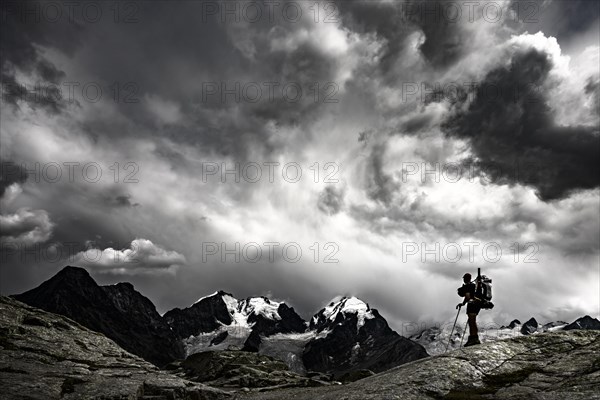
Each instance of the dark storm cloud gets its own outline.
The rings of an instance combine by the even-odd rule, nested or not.
[[[469,140],[474,154],[476,167],[493,178],[496,183],[521,183],[535,187],[540,198],[546,201],[563,198],[575,190],[596,188],[600,183],[600,140],[598,127],[578,126],[558,126],[554,120],[553,111],[548,105],[543,86],[552,67],[552,63],[547,54],[534,50],[514,54],[509,66],[497,68],[488,73],[477,90],[473,101],[465,112],[458,109],[444,124],[445,132],[449,135]]]
[[[18,18],[9,19],[15,37],[3,42],[8,60],[20,68],[37,72],[41,78],[51,81],[71,79],[42,58],[34,46],[54,48],[72,57],[72,63],[87,73],[81,77],[101,85],[107,98],[113,93],[114,84],[134,84],[134,91],[122,90],[122,94],[131,93],[136,103],[117,102],[116,106],[122,119],[108,121],[101,115],[87,119],[80,132],[91,136],[120,137],[168,138],[175,142],[193,145],[223,155],[230,155],[245,162],[250,147],[259,144],[266,153],[277,151],[275,143],[268,140],[271,134],[265,125],[272,121],[284,126],[301,126],[326,111],[322,101],[314,101],[313,84],[319,83],[319,98],[323,99],[330,93],[325,85],[336,80],[335,74],[340,64],[335,56],[324,51],[309,41],[288,48],[272,49],[272,40],[288,36],[292,38],[312,27],[304,21],[293,23],[280,18],[270,22],[265,18],[257,23],[222,22],[219,15],[204,16],[203,2],[159,2],[136,2],[136,21],[132,23],[114,23],[111,5],[100,2],[103,18],[95,24],[84,21],[22,24]],[[154,96],[169,102],[180,111],[181,119],[165,124],[147,108],[148,100]],[[300,86],[303,92],[298,101],[285,99],[281,92],[288,83]],[[241,96],[248,84],[256,84],[263,90],[259,101],[253,102]],[[252,41],[253,55],[243,52],[243,41]],[[267,82],[276,82],[274,99],[270,98]],[[239,94],[221,96],[222,92],[233,89]],[[39,103],[51,107],[50,99],[42,98]],[[218,89],[217,94],[207,94],[215,85]],[[172,24],[164,21],[178,21]]]
[[[462,54],[462,48],[468,41],[468,34],[462,31],[459,24],[452,22],[448,18],[432,17],[431,13],[427,13],[427,8],[431,8],[435,10],[441,10],[445,5],[443,1],[437,2],[431,2],[415,1],[412,7],[419,7],[418,11],[412,17],[411,4],[407,5],[408,13],[411,13],[411,18],[423,31],[425,35],[425,40],[420,47],[421,53],[436,67],[446,67],[452,64],[458,60]]]
[[[47,69],[52,75],[61,74],[51,65],[45,64],[37,49],[36,45],[60,48],[68,54],[72,54],[73,50],[80,45],[78,33],[81,33],[81,21],[76,20],[69,23],[63,23],[43,17],[42,8],[46,3],[42,1],[23,0],[18,2],[3,2],[0,10],[2,25],[0,29],[2,36],[0,47],[4,62],[9,62],[14,65],[29,70],[36,68]],[[60,1],[54,4],[60,6]]]
[[[27,180],[28,176],[26,170],[22,166],[11,161],[0,161],[0,198],[4,195],[7,188],[14,183],[21,184]]]
[[[386,71],[391,67],[397,56],[403,48],[405,39],[410,33],[420,30],[424,33],[425,37],[420,49],[424,57],[435,67],[446,67],[457,61],[462,53],[462,48],[468,41],[468,36],[461,27],[460,23],[444,16],[447,5],[444,1],[418,1],[411,1],[373,2],[359,1],[340,1],[335,3],[341,11],[342,20],[345,25],[358,32],[374,32],[380,37],[386,39],[387,45],[382,60],[381,67]]]
[[[135,3],[137,21],[133,23],[115,23],[110,3],[94,3],[101,8],[99,21],[90,22],[82,18],[81,8],[75,8],[74,21],[66,16],[67,3],[56,2],[57,8],[63,12],[63,17],[53,23],[43,16],[44,2],[18,2],[3,8],[2,38],[1,42],[3,95],[6,102],[16,105],[19,100],[26,102],[33,108],[42,108],[54,113],[60,112],[65,106],[61,90],[52,85],[73,79],[47,60],[40,49],[54,49],[67,55],[89,73],[79,85],[94,82],[102,87],[109,98],[114,84],[124,85],[130,83],[136,86],[133,91],[123,89],[124,94],[131,94],[136,103],[119,102],[120,111],[136,124],[136,128],[116,121],[88,120],[80,131],[91,136],[109,136],[113,135],[146,136],[155,129],[143,101],[146,95],[156,93],[178,104],[193,118],[204,115],[194,108],[194,96],[201,97],[201,86],[189,85],[197,80],[216,81],[234,81],[240,78],[239,72],[249,66],[239,52],[231,51],[231,45],[224,28],[209,21],[202,22],[201,2],[186,3],[187,7],[169,2],[149,2]],[[243,153],[245,148],[238,139],[239,126],[209,131],[175,129],[165,135],[183,141]],[[36,76],[43,90],[25,86],[14,77],[17,69]],[[178,69],[178,65],[189,65],[190,73],[182,74]],[[93,53],[78,59],[87,46],[94,49]],[[238,104],[231,102],[220,109],[230,108],[233,114]],[[177,24],[156,23],[166,19],[177,20]],[[207,119],[197,121],[197,126],[207,126]],[[258,131],[250,126],[245,126],[248,131]],[[224,114],[221,121],[230,121]],[[114,67],[116,58],[120,67]],[[127,42],[121,39],[128,36]]]
[[[402,41],[407,35],[415,29],[414,25],[403,15],[400,6],[402,2],[377,2],[349,1],[340,1],[335,3],[341,13],[342,23],[350,29],[359,32],[373,32],[387,41],[387,46],[383,55],[381,67],[386,71],[391,65],[395,57],[402,47]]]
[[[24,101],[34,108],[41,107],[52,113],[59,113],[65,106],[60,91],[56,86],[67,75],[44,57],[36,46],[43,46],[49,48],[56,47],[70,55],[78,43],[78,33],[80,26],[74,21],[68,24],[54,23],[42,17],[41,12],[44,2],[34,1],[2,2],[1,13],[1,28],[0,53],[2,57],[0,68],[3,96],[3,100],[16,106],[18,100]],[[37,74],[38,81],[35,87],[27,87],[15,79],[16,69]]]

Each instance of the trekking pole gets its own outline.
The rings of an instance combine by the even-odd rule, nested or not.
[[[456,324],[461,308],[462,307],[458,307],[458,310],[457,315],[455,319],[454,324],[451,331],[446,348],[444,353],[447,352],[450,342],[452,338],[452,334]]]

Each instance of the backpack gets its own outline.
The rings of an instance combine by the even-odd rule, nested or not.
[[[492,299],[492,279],[491,279],[484,275],[482,275],[481,278],[480,283],[482,300],[489,301]]]

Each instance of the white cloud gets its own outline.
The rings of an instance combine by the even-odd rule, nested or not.
[[[114,249],[109,247],[104,249],[90,248],[85,251],[77,253],[74,258],[75,264],[92,268],[100,272],[109,272],[115,274],[158,273],[162,273],[167,272],[172,273],[180,266],[186,263],[186,258],[181,254],[175,251],[167,250],[146,239],[139,238],[132,241],[129,248],[120,250]]]

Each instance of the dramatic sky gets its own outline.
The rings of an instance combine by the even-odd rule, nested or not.
[[[129,280],[162,311],[187,306],[200,297],[221,288],[239,297],[264,294],[289,303],[306,318],[337,295],[355,295],[370,303],[400,331],[403,323],[428,323],[452,320],[463,273],[481,270],[493,278],[495,309],[480,316],[498,323],[535,316],[541,322],[600,314],[600,148],[599,3],[595,1],[486,1],[476,2],[362,1],[322,2],[281,0],[277,2],[148,1],[60,3],[3,2],[1,48],[2,103],[1,108],[1,293],[14,294],[34,287],[67,265],[82,265],[103,285]]]

